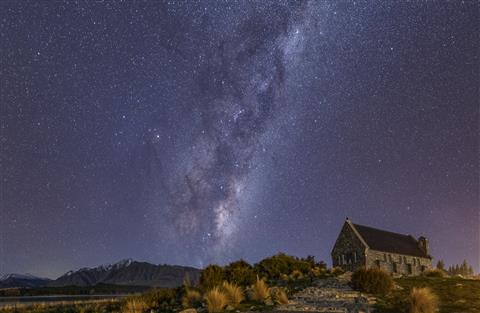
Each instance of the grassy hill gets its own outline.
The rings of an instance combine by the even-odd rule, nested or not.
[[[453,277],[437,278],[439,277],[409,277],[395,279],[396,284],[401,287],[393,292],[392,294],[378,299],[377,310],[378,313],[398,313],[407,312],[408,302],[407,297],[410,291],[414,287],[428,287],[438,296],[440,303],[440,313],[464,313],[468,312],[475,313],[480,313],[480,280],[465,279]]]

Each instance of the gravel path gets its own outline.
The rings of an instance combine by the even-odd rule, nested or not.
[[[289,304],[277,307],[275,311],[280,313],[311,312],[334,313],[372,313],[372,306],[375,302],[375,298],[368,296],[357,291],[352,290],[348,284],[350,280],[351,275],[345,274],[335,278],[329,278],[316,281],[313,286],[307,288],[293,295],[292,299]]]

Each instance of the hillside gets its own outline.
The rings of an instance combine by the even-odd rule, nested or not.
[[[438,296],[440,303],[440,313],[464,312],[475,313],[480,312],[480,280],[467,279],[452,277],[441,278],[429,277],[405,277],[394,280],[400,288],[394,291],[392,295],[378,299],[377,310],[378,313],[395,313],[404,312],[407,302],[407,297],[410,291],[414,287],[428,287]]]
[[[5,288],[28,287],[37,287],[46,285],[51,279],[37,277],[29,274],[8,274],[0,277],[0,288]]]

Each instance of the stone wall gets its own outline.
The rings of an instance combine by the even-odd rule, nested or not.
[[[365,252],[365,247],[356,235],[348,223],[344,223],[343,227],[332,251],[332,263],[334,267],[340,267],[346,271],[354,271],[359,268],[366,265]]]
[[[393,274],[410,275],[419,275],[424,271],[432,268],[431,260],[427,258],[414,257],[406,255],[402,255],[393,253],[387,253],[379,251],[371,250],[366,251],[366,268],[372,268],[377,267],[382,269],[388,272]]]

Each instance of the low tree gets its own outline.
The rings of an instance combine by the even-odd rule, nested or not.
[[[221,285],[225,279],[225,274],[224,270],[221,266],[215,265],[209,265],[203,270],[201,274],[199,283],[201,288],[206,291],[206,290],[210,290],[217,286]]]
[[[436,267],[439,271],[440,270],[444,271],[445,269],[445,264],[443,260],[439,260],[437,263]]]
[[[474,274],[474,272],[472,266],[468,264],[469,263],[465,260],[459,265],[460,264],[456,264],[453,266],[449,266],[448,271],[449,274],[452,275],[473,276]]]
[[[225,273],[225,277],[228,282],[234,283],[240,286],[244,287],[252,285],[255,282],[256,276],[255,272],[252,266],[247,262],[243,260],[239,260],[229,264],[229,265],[224,268]]]

